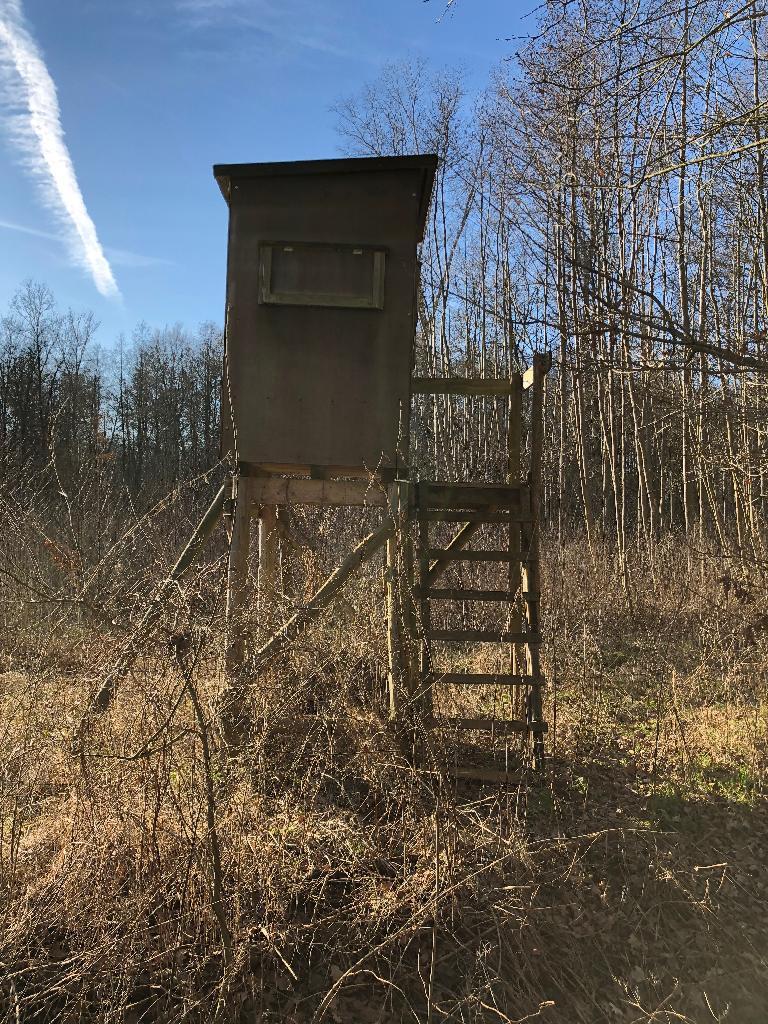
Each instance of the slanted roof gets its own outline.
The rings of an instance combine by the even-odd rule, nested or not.
[[[390,172],[422,170],[422,184],[419,208],[419,228],[422,235],[431,199],[438,158],[433,154],[400,156],[351,158],[259,163],[219,164],[213,166],[213,174],[225,199],[229,204],[232,181],[268,177],[307,176],[327,174],[364,173],[380,171]]]

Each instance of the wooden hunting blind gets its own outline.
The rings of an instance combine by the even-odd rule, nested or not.
[[[436,156],[414,156],[227,165],[214,166],[214,174],[229,208],[225,373],[222,388],[222,450],[236,452],[238,462],[275,471],[341,474],[401,467],[407,459],[418,272],[417,247],[422,238],[437,164]]]
[[[215,176],[229,206],[226,347],[222,390],[222,446],[237,462],[92,702],[94,710],[106,709],[117,681],[141,650],[140,640],[222,516],[228,521],[226,683],[219,707],[220,733],[227,746],[240,750],[248,735],[250,683],[327,610],[362,563],[384,554],[389,712],[406,755],[418,763],[425,748],[422,730],[441,730],[453,737],[454,762],[439,769],[461,779],[510,785],[509,737],[520,737],[538,769],[544,764],[543,676],[541,661],[539,542],[545,426],[545,381],[552,357],[537,352],[525,373],[510,365],[501,377],[413,376],[419,240],[423,234],[436,168],[435,156],[385,158],[216,166]],[[284,591],[283,559],[300,545],[291,535],[290,506],[365,508],[380,524],[362,538],[311,597]],[[441,415],[449,448],[455,450],[471,402],[497,402],[497,424],[506,426],[506,444],[468,480],[429,480],[419,463],[420,443],[409,460],[409,425]],[[275,608],[286,597],[293,614],[257,646],[249,621],[251,520],[258,520],[258,608]],[[483,735],[488,743],[467,743],[461,737]]]
[[[362,563],[383,552],[386,599],[389,710],[393,720],[425,728],[491,734],[492,763],[476,763],[458,738],[453,774],[459,778],[509,781],[509,758],[496,745],[512,734],[531,740],[535,765],[543,764],[542,676],[540,662],[538,539],[544,421],[544,382],[550,359],[537,353],[525,374],[511,367],[502,378],[413,376],[418,287],[418,252],[431,200],[437,157],[412,156],[215,166],[214,174],[229,207],[226,333],[222,397],[222,451],[235,456],[230,488],[222,488],[196,535],[201,538],[219,512],[229,520],[226,665],[228,685],[220,723],[227,742],[238,743],[249,679],[290,646],[329,605]],[[293,614],[257,649],[248,625],[250,523],[258,519],[258,607],[272,607],[283,595],[284,554],[294,548],[289,506],[377,508],[381,523],[356,545],[309,600],[290,598]],[[462,424],[468,402],[504,402],[507,439],[505,466],[486,466],[481,479],[448,482],[425,479],[415,445],[409,459],[411,412],[427,414],[450,405],[458,411],[445,422]],[[487,695],[469,707],[499,709],[481,717],[461,711],[455,690],[474,693],[478,687]],[[471,671],[478,643],[496,650],[482,671]],[[522,467],[525,391],[529,394],[528,471]],[[191,556],[179,559],[180,573]]]

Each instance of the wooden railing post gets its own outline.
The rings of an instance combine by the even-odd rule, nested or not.
[[[248,558],[250,543],[251,502],[250,498],[251,478],[245,475],[235,475],[232,481],[232,494],[234,506],[228,566],[226,613],[227,632],[225,661],[228,677],[237,674],[241,669],[245,652],[245,633],[243,619],[243,610],[248,598]]]
[[[265,504],[261,506],[259,517],[259,556],[258,579],[258,603],[260,612],[273,600],[280,586],[280,542],[277,515],[277,507],[272,504]]]
[[[522,403],[522,376],[518,373],[513,373],[510,379],[510,390],[508,406],[508,427],[507,436],[508,450],[507,481],[510,486],[521,484]],[[510,558],[508,584],[510,594],[514,598],[511,603],[508,626],[509,630],[520,630],[522,618],[521,579],[521,562],[516,558]],[[509,527],[508,542],[508,550],[511,556],[521,551],[521,532],[519,524],[512,522]],[[511,644],[509,655],[509,672],[515,675],[519,669],[520,660],[518,645]],[[513,690],[510,695],[513,713],[520,714],[520,690]]]
[[[522,527],[522,539],[527,547],[528,555],[522,570],[522,580],[528,631],[536,640],[527,644],[527,669],[529,675],[540,684],[541,676],[539,633],[540,628],[539,613],[540,583],[539,559],[540,537],[542,465],[544,432],[544,397],[545,377],[551,365],[551,354],[535,354],[531,368],[525,376],[531,375],[531,419],[529,485],[532,521],[529,528]],[[541,685],[533,685],[529,691],[527,717],[533,736],[534,763],[537,769],[543,768],[544,745],[542,732],[536,730],[536,725],[543,722]]]
[[[395,531],[387,543],[386,585],[387,595],[389,715],[393,721],[401,719],[406,706],[408,715],[413,713],[413,703],[416,692],[416,674],[413,645],[416,628],[413,601],[414,571],[409,513],[410,499],[410,482],[406,480],[395,480],[388,489],[389,515],[395,526]]]
[[[401,569],[399,545],[400,523],[399,499],[397,483],[391,483],[388,489],[388,506],[387,513],[395,524],[395,530],[388,538],[386,544],[386,566],[385,570],[387,627],[389,715],[391,720],[397,720],[401,716],[402,690],[405,665],[402,635],[399,578]]]

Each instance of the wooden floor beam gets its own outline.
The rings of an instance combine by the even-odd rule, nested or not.
[[[380,485],[370,480],[335,480],[276,477],[253,477],[252,500],[255,504],[270,504],[274,505],[299,504],[323,507],[369,506],[376,507],[384,507],[387,502],[387,495]]]

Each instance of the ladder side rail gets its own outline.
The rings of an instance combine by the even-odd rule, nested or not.
[[[508,405],[508,421],[507,444],[508,470],[507,479],[510,486],[521,484],[522,405],[523,380],[521,375],[517,374],[510,379],[511,386]],[[519,629],[522,617],[521,603],[518,596],[522,586],[522,567],[521,562],[510,557],[521,550],[521,529],[518,523],[510,522],[508,534],[508,551],[510,558],[508,568],[508,587],[513,605],[515,620],[515,629]],[[521,661],[519,647],[513,643],[509,650],[509,671],[511,675],[517,674]],[[522,691],[516,690],[509,694],[513,714],[519,716],[522,710],[523,696]]]
[[[528,630],[536,641],[527,643],[527,664],[528,674],[538,679],[541,674],[539,633],[540,629],[538,596],[540,591],[539,560],[541,508],[541,493],[544,423],[544,396],[545,378],[551,364],[551,355],[535,354],[533,360],[532,373],[531,416],[531,434],[529,476],[529,490],[531,523],[520,526],[523,541],[527,547],[529,560],[522,565],[523,586],[526,593],[525,601]],[[530,689],[528,696],[528,721],[533,737],[534,766],[542,770],[544,753],[543,734],[543,719],[541,686]]]

